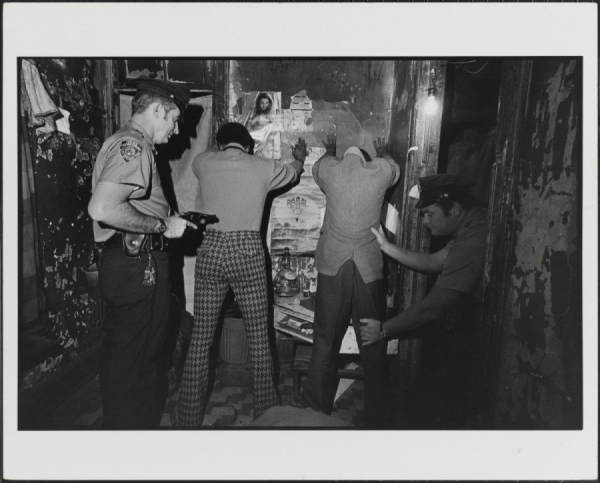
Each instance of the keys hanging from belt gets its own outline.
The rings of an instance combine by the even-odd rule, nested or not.
[[[156,268],[154,260],[151,252],[147,252],[148,259],[148,263],[145,269],[144,273],[144,277],[143,284],[149,286],[156,284]]]

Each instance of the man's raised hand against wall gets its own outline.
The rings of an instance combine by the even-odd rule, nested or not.
[[[294,159],[303,163],[308,155],[308,150],[306,141],[302,138],[298,138],[298,141],[294,147],[292,152]]]
[[[332,156],[336,156],[336,148],[337,138],[335,133],[330,133],[326,135],[326,140],[322,141],[326,149],[326,154]]]
[[[388,151],[387,143],[383,137],[377,137],[373,142],[376,151],[377,157],[383,158],[384,157],[389,154]]]

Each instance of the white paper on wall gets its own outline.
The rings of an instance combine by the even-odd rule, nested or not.
[[[64,116],[61,118],[56,120],[56,127],[58,131],[68,135],[70,134],[70,124],[69,119],[70,113],[67,111],[59,107],[60,112]]]
[[[389,202],[387,205],[387,211],[385,225],[386,229],[391,233],[396,234],[399,215],[398,210],[392,205]]]
[[[313,178],[312,169],[316,161],[322,157],[325,153],[325,147],[308,147],[308,155],[304,163],[304,170],[301,175],[303,177],[308,177]]]

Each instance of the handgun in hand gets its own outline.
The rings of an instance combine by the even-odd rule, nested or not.
[[[195,224],[200,228],[204,226],[209,224],[213,224],[219,222],[219,218],[216,215],[203,213],[199,212],[189,211],[181,215],[181,219],[182,218]]]

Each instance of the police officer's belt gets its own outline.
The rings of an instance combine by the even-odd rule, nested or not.
[[[144,242],[145,246],[145,250],[152,251],[166,251],[170,240],[160,234],[147,234]],[[123,233],[117,231],[113,236],[103,243],[98,244],[104,249],[107,249],[117,247],[123,247]]]

